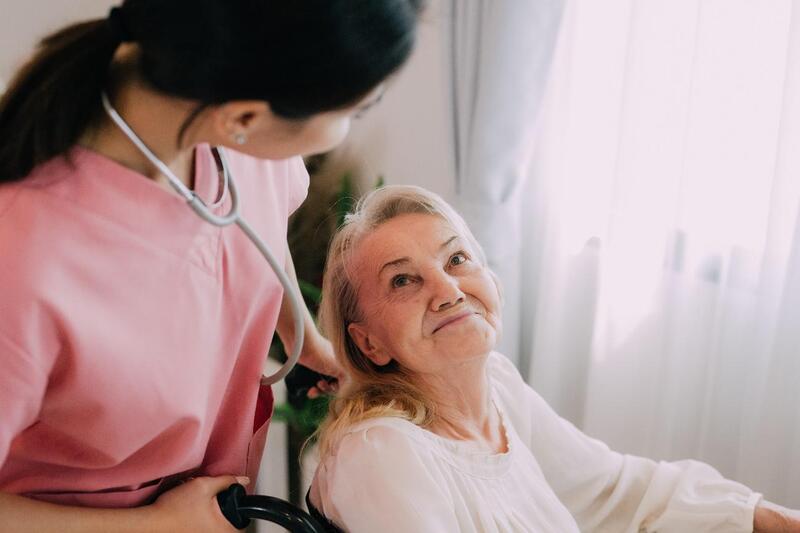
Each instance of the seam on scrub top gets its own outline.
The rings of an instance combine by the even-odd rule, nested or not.
[[[221,269],[222,255],[223,233],[223,227],[216,227],[216,250],[214,254],[213,269],[213,273],[216,280],[220,281],[221,277],[222,267]]]
[[[196,267],[215,281],[217,280],[217,274],[196,261],[166,248],[154,244],[145,238],[123,224],[82,206],[71,203],[62,197],[49,191],[39,190],[38,193],[43,194],[60,201],[59,203],[81,214],[85,214],[100,220],[105,221],[124,232],[138,242],[145,245],[152,250],[157,250]]]

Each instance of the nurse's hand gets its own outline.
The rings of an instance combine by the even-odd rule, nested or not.
[[[308,335],[299,359],[298,363],[318,373],[335,378],[331,381],[319,380],[315,386],[310,388],[307,394],[308,398],[314,398],[322,394],[334,393],[338,390],[339,384],[339,380],[343,378],[344,374],[335,357],[331,343],[314,329]]]
[[[177,533],[233,533],[237,531],[223,515],[217,500],[217,494],[226,489],[232,484],[237,483],[248,485],[250,481],[247,477],[225,476],[218,477],[200,477],[192,479],[161,495],[151,507],[159,527],[158,531],[167,531]]]

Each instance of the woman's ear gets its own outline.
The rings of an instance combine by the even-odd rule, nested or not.
[[[350,323],[347,328],[348,333],[350,337],[362,353],[377,366],[383,366],[391,362],[392,358],[373,342],[367,330],[360,323]]]
[[[252,100],[231,101],[220,105],[214,110],[213,121],[215,133],[222,138],[235,140],[238,144],[242,144],[241,138],[246,140],[257,127],[272,118],[272,112],[268,103],[264,101]]]

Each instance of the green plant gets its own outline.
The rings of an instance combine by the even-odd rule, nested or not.
[[[325,395],[313,399],[305,397],[293,398],[275,408],[272,418],[287,424],[303,438],[310,438],[326,415],[329,399]],[[343,224],[346,214],[352,210],[356,201],[354,193],[353,177],[349,171],[341,176],[338,188],[333,200],[330,214],[336,221],[336,226],[328,229],[327,241],[332,237],[334,230]],[[311,313],[315,318],[322,295],[320,286],[302,278],[298,272],[298,284],[302,295]],[[324,268],[324,257],[327,253],[327,243],[323,249],[305,247],[298,251],[305,255],[317,256],[319,268],[316,272],[304,272],[320,284]],[[285,360],[286,355],[277,336],[273,340],[273,349],[281,360]],[[377,182],[382,185],[383,181],[381,176]],[[296,214],[295,218],[301,217],[303,212]]]
[[[316,430],[321,422],[327,414],[328,405],[330,400],[328,396],[322,396],[312,399],[307,399],[300,408],[296,408],[287,402],[279,405],[274,408],[273,419],[284,422],[295,429],[302,435],[312,435]]]

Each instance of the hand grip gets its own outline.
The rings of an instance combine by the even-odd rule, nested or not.
[[[333,381],[335,378],[318,373],[298,363],[286,377],[284,381],[288,392],[288,400],[289,404],[296,408],[301,409],[304,405],[307,399],[307,393],[313,387],[315,387],[320,380]]]
[[[231,485],[229,488],[221,492],[217,496],[217,500],[220,506],[222,513],[229,522],[236,528],[241,530],[247,527],[250,523],[250,519],[242,516],[239,510],[240,502],[246,494],[245,488],[240,484],[236,483]]]

